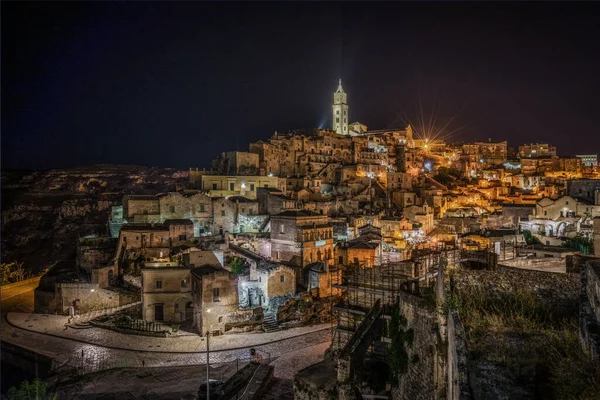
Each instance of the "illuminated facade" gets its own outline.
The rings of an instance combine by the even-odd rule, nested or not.
[[[338,87],[334,95],[334,102],[332,107],[333,113],[333,124],[332,128],[336,133],[345,135],[349,134],[348,127],[348,112],[347,95],[344,91],[342,87],[342,83],[340,78]]]

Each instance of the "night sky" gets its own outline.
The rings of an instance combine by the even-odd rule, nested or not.
[[[113,163],[185,168],[207,166],[221,151],[248,150],[248,143],[294,128],[330,127],[332,94],[340,77],[348,94],[351,121],[361,121],[373,129],[403,126],[405,121],[436,115],[436,126],[453,119],[447,131],[458,130],[452,140],[508,140],[510,146],[540,141],[557,145],[559,154],[600,153],[600,18],[595,4],[513,3],[218,3],[96,2],[44,3],[2,2],[2,167],[40,169],[98,163]]]

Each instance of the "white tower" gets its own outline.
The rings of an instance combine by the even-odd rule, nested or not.
[[[344,91],[342,87],[342,83],[340,78],[338,87],[334,95],[334,102],[332,107],[333,111],[333,129],[336,133],[345,135],[349,134],[348,127],[348,114],[347,95]]]

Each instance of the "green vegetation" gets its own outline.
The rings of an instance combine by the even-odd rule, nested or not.
[[[457,309],[465,326],[470,360],[479,360],[496,365],[510,373],[514,382],[530,391],[536,398],[553,399],[598,399],[600,392],[600,365],[594,364],[588,354],[583,351],[578,336],[578,311],[565,309],[561,311],[554,305],[544,301],[531,291],[485,291],[479,288],[470,287],[450,294],[444,306],[445,313],[451,308]]]
[[[4,285],[8,284],[22,281],[30,277],[30,275],[23,267],[23,263],[15,262],[8,263],[1,263],[1,284]]]
[[[528,230],[524,230],[523,233],[523,235],[526,241],[527,245],[541,244],[540,240],[531,233],[532,232]]]
[[[8,400],[54,400],[58,399],[58,394],[47,393],[47,385],[39,379],[35,379],[30,383],[27,381],[22,382],[18,387],[11,387],[8,392],[6,398]]]
[[[399,376],[407,372],[410,363],[418,362],[418,359],[415,357],[411,360],[408,353],[408,348],[412,346],[414,338],[414,332],[412,328],[407,328],[407,321],[405,317],[400,314],[399,303],[392,308],[392,317],[389,326],[389,330],[388,334],[391,339],[391,347],[389,355],[390,377],[393,382],[397,382]]]
[[[594,245],[593,240],[586,238],[582,236],[577,236],[573,238],[568,238],[564,244],[563,242],[563,246],[581,251],[584,254],[592,254],[593,256],[594,250]]]
[[[231,272],[236,273],[234,274],[240,275],[242,274],[245,268],[245,260],[242,258],[237,257],[233,257],[230,263]]]

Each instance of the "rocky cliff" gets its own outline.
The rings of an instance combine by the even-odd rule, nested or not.
[[[106,224],[112,206],[121,204],[122,197],[127,194],[153,194],[175,190],[178,185],[186,185],[189,178],[189,172],[174,169],[113,165],[95,165],[91,166],[43,171],[2,171],[2,224],[1,229],[2,261],[7,262],[15,260],[25,263],[26,268],[35,273],[59,259],[75,259],[77,237],[90,235],[106,235]]]

